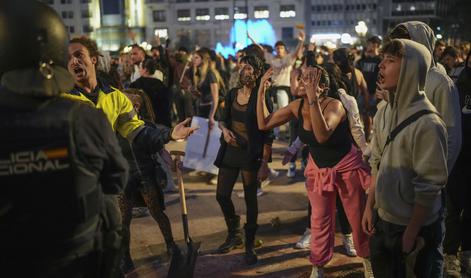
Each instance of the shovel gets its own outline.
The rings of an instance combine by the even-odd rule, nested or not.
[[[183,225],[184,237],[187,247],[186,257],[181,254],[174,254],[172,258],[168,274],[168,278],[189,278],[193,277],[196,261],[199,251],[200,246],[201,242],[193,242],[189,235],[186,203],[182,172],[182,166],[181,157],[185,155],[185,153],[181,151],[170,151],[170,154],[175,156],[174,163],[175,163],[178,182],[180,197],[180,201],[182,212],[182,221]]]

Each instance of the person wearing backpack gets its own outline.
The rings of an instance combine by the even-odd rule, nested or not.
[[[370,163],[372,170],[372,181],[369,191],[367,204],[363,217],[362,225],[365,232],[371,235],[370,244],[372,271],[376,277],[405,277],[410,274],[419,277],[431,277],[433,254],[441,242],[441,226],[440,215],[443,204],[441,193],[447,182],[447,137],[446,126],[424,92],[426,76],[432,60],[431,54],[424,45],[405,39],[394,39],[383,47],[384,58],[380,65],[380,87],[389,92],[389,102],[380,107],[374,120],[374,133]]]
[[[367,166],[362,160],[361,152],[354,144],[350,134],[346,112],[340,101],[327,96],[329,81],[328,73],[322,68],[317,66],[313,67],[303,66],[298,80],[299,84],[295,93],[301,98],[271,114],[267,113],[263,97],[269,84],[269,80],[273,70],[267,71],[262,78],[257,101],[257,122],[260,130],[268,130],[280,125],[295,117],[299,120],[298,135],[302,141],[309,146],[309,160],[305,172],[307,193],[312,207],[311,224],[311,249],[310,260],[313,265],[311,277],[324,277],[324,267],[331,259],[333,255],[335,232],[335,220],[336,196],[339,195],[352,228],[354,242],[357,255],[363,258],[369,257],[368,237],[361,228],[361,214],[365,206],[365,191],[369,185],[369,170]]]
[[[2,190],[0,196],[0,266],[4,277],[73,277],[112,278],[120,275],[117,265],[119,253],[114,248],[107,248],[109,243],[119,245],[120,232],[119,210],[109,200],[121,192],[127,180],[128,168],[111,127],[103,112],[85,104],[61,98],[59,94],[72,88],[75,82],[67,69],[67,55],[68,33],[59,15],[47,5],[38,1],[24,1],[19,6],[17,1],[8,0],[0,2],[0,20],[5,28],[0,34],[0,74],[1,78],[0,97],[0,128],[2,132],[0,139],[0,182]]]

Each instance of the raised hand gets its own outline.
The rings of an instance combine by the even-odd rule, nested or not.
[[[187,118],[187,119],[181,122],[174,127],[171,134],[171,138],[174,140],[186,139],[188,137],[195,131],[200,128],[198,127],[187,127],[187,125],[191,122],[191,118]]]
[[[304,31],[300,30],[298,36],[298,40],[302,42],[306,41],[305,40],[305,35]]]
[[[263,87],[266,91],[267,88],[271,86],[271,78],[273,74],[273,68],[269,68],[262,77],[260,82]]]
[[[304,71],[301,77],[301,82],[304,82],[306,90],[306,92],[309,102],[318,101],[318,98],[320,94],[319,83],[321,76],[321,70],[317,68],[313,67],[307,67]]]

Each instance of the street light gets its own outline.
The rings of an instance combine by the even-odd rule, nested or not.
[[[364,37],[366,34],[368,30],[368,28],[365,22],[363,21],[359,21],[357,25],[355,26],[355,30],[357,34],[361,37]]]

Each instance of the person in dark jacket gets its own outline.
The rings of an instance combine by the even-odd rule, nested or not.
[[[135,88],[143,90],[151,100],[152,106],[155,113],[155,119],[156,123],[169,127],[171,127],[170,101],[170,97],[168,89],[163,83],[163,82],[153,77],[156,69],[156,62],[150,58],[146,58],[143,62],[140,68],[140,73],[141,77],[137,79],[137,80],[130,84],[130,88]]]
[[[132,217],[132,210],[135,206],[138,198],[142,198],[151,215],[158,224],[164,238],[167,248],[168,254],[180,254],[180,251],[173,238],[171,226],[168,216],[164,213],[165,207],[163,189],[166,185],[167,178],[160,162],[159,157],[164,150],[163,146],[141,145],[134,145],[118,134],[118,140],[123,153],[129,164],[130,168],[130,177],[126,187],[125,186],[124,194],[120,195],[119,202],[121,211],[124,230],[124,245],[125,253],[123,258],[122,267],[123,272],[127,273],[131,271],[135,268],[130,253],[130,229]],[[157,127],[152,118],[147,115],[154,113],[147,103],[143,103],[149,99],[139,97],[142,92],[129,90],[125,91],[125,95],[133,102],[134,107],[140,118],[146,121],[146,126],[153,128]],[[148,111],[140,108],[147,107]]]
[[[112,197],[120,193],[126,183],[128,166],[122,155],[112,129],[103,112],[87,105],[62,98],[59,94],[72,88],[74,83],[73,79],[66,69],[68,33],[59,16],[47,5],[37,1],[24,1],[22,6],[15,1],[9,0],[0,2],[0,20],[5,28],[0,34],[0,72],[1,79],[0,94],[0,126],[2,133],[0,140],[0,182],[2,189],[0,196],[0,266],[4,277],[116,277],[118,273],[119,250],[108,253],[108,243],[120,245],[119,209],[112,206]],[[118,233],[108,233],[109,223],[116,224],[111,228]]]
[[[240,172],[243,181],[244,193],[247,210],[247,217],[245,227],[245,262],[250,265],[257,263],[257,257],[254,248],[254,240],[257,227],[258,208],[257,199],[257,185],[268,177],[268,163],[270,159],[273,136],[271,131],[262,132],[257,128],[256,111],[256,105],[258,85],[258,79],[262,72],[263,64],[261,60],[254,56],[244,56],[240,62],[242,68],[239,81],[240,86],[230,90],[225,99],[223,118],[219,125],[222,130],[221,146],[214,164],[219,167],[216,198],[223,212],[228,229],[228,235],[225,241],[218,249],[223,254],[242,245],[240,226],[240,217],[236,214],[231,198],[234,185]]]

